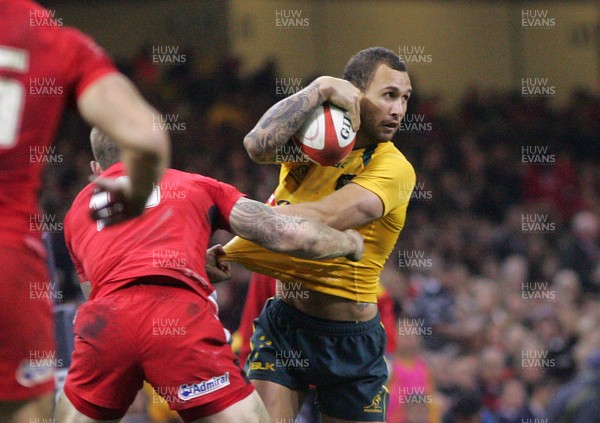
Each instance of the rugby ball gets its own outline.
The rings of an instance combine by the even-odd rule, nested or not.
[[[325,166],[334,166],[344,159],[352,151],[356,138],[356,134],[352,128],[350,117],[348,112],[332,104],[326,102],[316,108],[313,114],[308,117],[303,125],[292,137],[293,141],[308,158],[320,165]]]

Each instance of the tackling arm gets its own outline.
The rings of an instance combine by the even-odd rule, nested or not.
[[[273,208],[259,202],[245,198],[241,198],[232,209],[229,219],[230,226],[233,232],[241,237],[254,242],[275,252],[291,254],[298,257],[317,260],[344,256],[353,261],[357,261],[361,258],[363,251],[363,239],[356,231],[352,230],[341,232],[318,222],[303,219],[296,216],[287,216],[276,213]]]

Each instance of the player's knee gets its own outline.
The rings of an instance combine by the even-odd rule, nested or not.
[[[196,420],[192,423],[228,423],[233,421],[243,423],[270,423],[269,415],[265,406],[256,391],[253,393],[222,411],[214,415]]]
[[[254,403],[254,412],[258,423],[270,423],[270,417],[264,403],[263,402],[258,394],[255,392],[253,393],[254,397],[253,399]]]
[[[82,417],[73,404],[69,400],[64,393],[61,393],[55,409],[55,421],[58,423],[81,423],[82,421],[81,417]]]
[[[49,417],[53,414],[54,398],[54,391],[47,394],[37,398],[33,403],[34,413],[39,416]],[[33,420],[29,419],[26,421],[30,422]]]
[[[55,418],[57,422],[69,422],[73,419],[68,416],[72,416],[73,412],[75,409],[73,405],[68,400],[63,391],[60,395],[56,405],[55,414]]]
[[[237,417],[244,416],[248,416],[248,420],[244,420],[245,422],[250,423],[270,423],[269,415],[265,406],[258,393],[255,390],[254,392],[236,405],[239,405],[240,409],[235,412]]]

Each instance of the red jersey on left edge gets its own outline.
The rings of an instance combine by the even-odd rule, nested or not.
[[[214,289],[208,280],[205,269],[205,255],[211,235],[217,229],[229,230],[229,216],[232,208],[242,195],[235,187],[204,176],[168,169],[148,200],[144,214],[138,218],[113,226],[105,227],[101,221],[95,222],[89,215],[91,207],[106,201],[106,193],[95,193],[94,184],[88,185],[79,193],[64,220],[64,232],[67,245],[81,281],[90,281],[92,288],[90,299],[101,298],[141,277],[159,275],[175,279],[189,286],[202,295],[208,297]],[[116,178],[124,175],[123,163],[117,163],[105,171],[101,176]]]
[[[38,215],[37,198],[44,166],[49,163],[60,164],[61,157],[55,153],[51,145],[63,111],[67,105],[74,106],[77,99],[90,84],[109,73],[116,72],[116,68],[106,54],[88,37],[76,29],[62,26],[61,18],[53,19],[53,13],[30,0],[0,0],[0,215],[0,244],[9,246],[23,243],[26,237],[39,237],[39,231],[30,231],[30,220]]]

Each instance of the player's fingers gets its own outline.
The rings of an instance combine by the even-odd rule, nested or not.
[[[107,218],[124,212],[125,208],[124,204],[119,201],[112,201],[108,201],[99,207],[96,204],[93,211],[95,211],[100,218]]]
[[[105,204],[99,207],[96,204],[96,207],[90,211],[90,213],[93,219],[97,220],[102,219],[107,219],[111,217],[113,213],[110,209],[110,203]]]
[[[231,273],[229,272],[230,273],[225,272],[221,272],[221,275],[219,277],[219,281],[222,282],[231,279]]]
[[[90,181],[94,183],[100,191],[108,192],[110,195],[111,202],[117,203],[118,202],[124,202],[125,199],[124,186],[113,179],[107,178],[94,178],[90,177]]]
[[[112,226],[123,222],[127,220],[127,218],[124,214],[120,213],[121,214],[114,215],[107,219],[103,219],[103,223],[107,226]]]
[[[118,220],[120,221],[125,218],[124,211],[124,205],[121,203],[116,203],[110,202],[105,205],[101,207],[94,209],[90,213],[91,217],[95,220],[104,220],[106,224],[110,224],[107,222],[112,222]]]
[[[215,244],[211,249],[217,257],[226,255],[226,253],[222,245],[220,244]]]
[[[99,188],[107,191],[114,190],[115,186],[115,181],[113,180],[102,178],[97,177],[93,175],[87,178]]]

